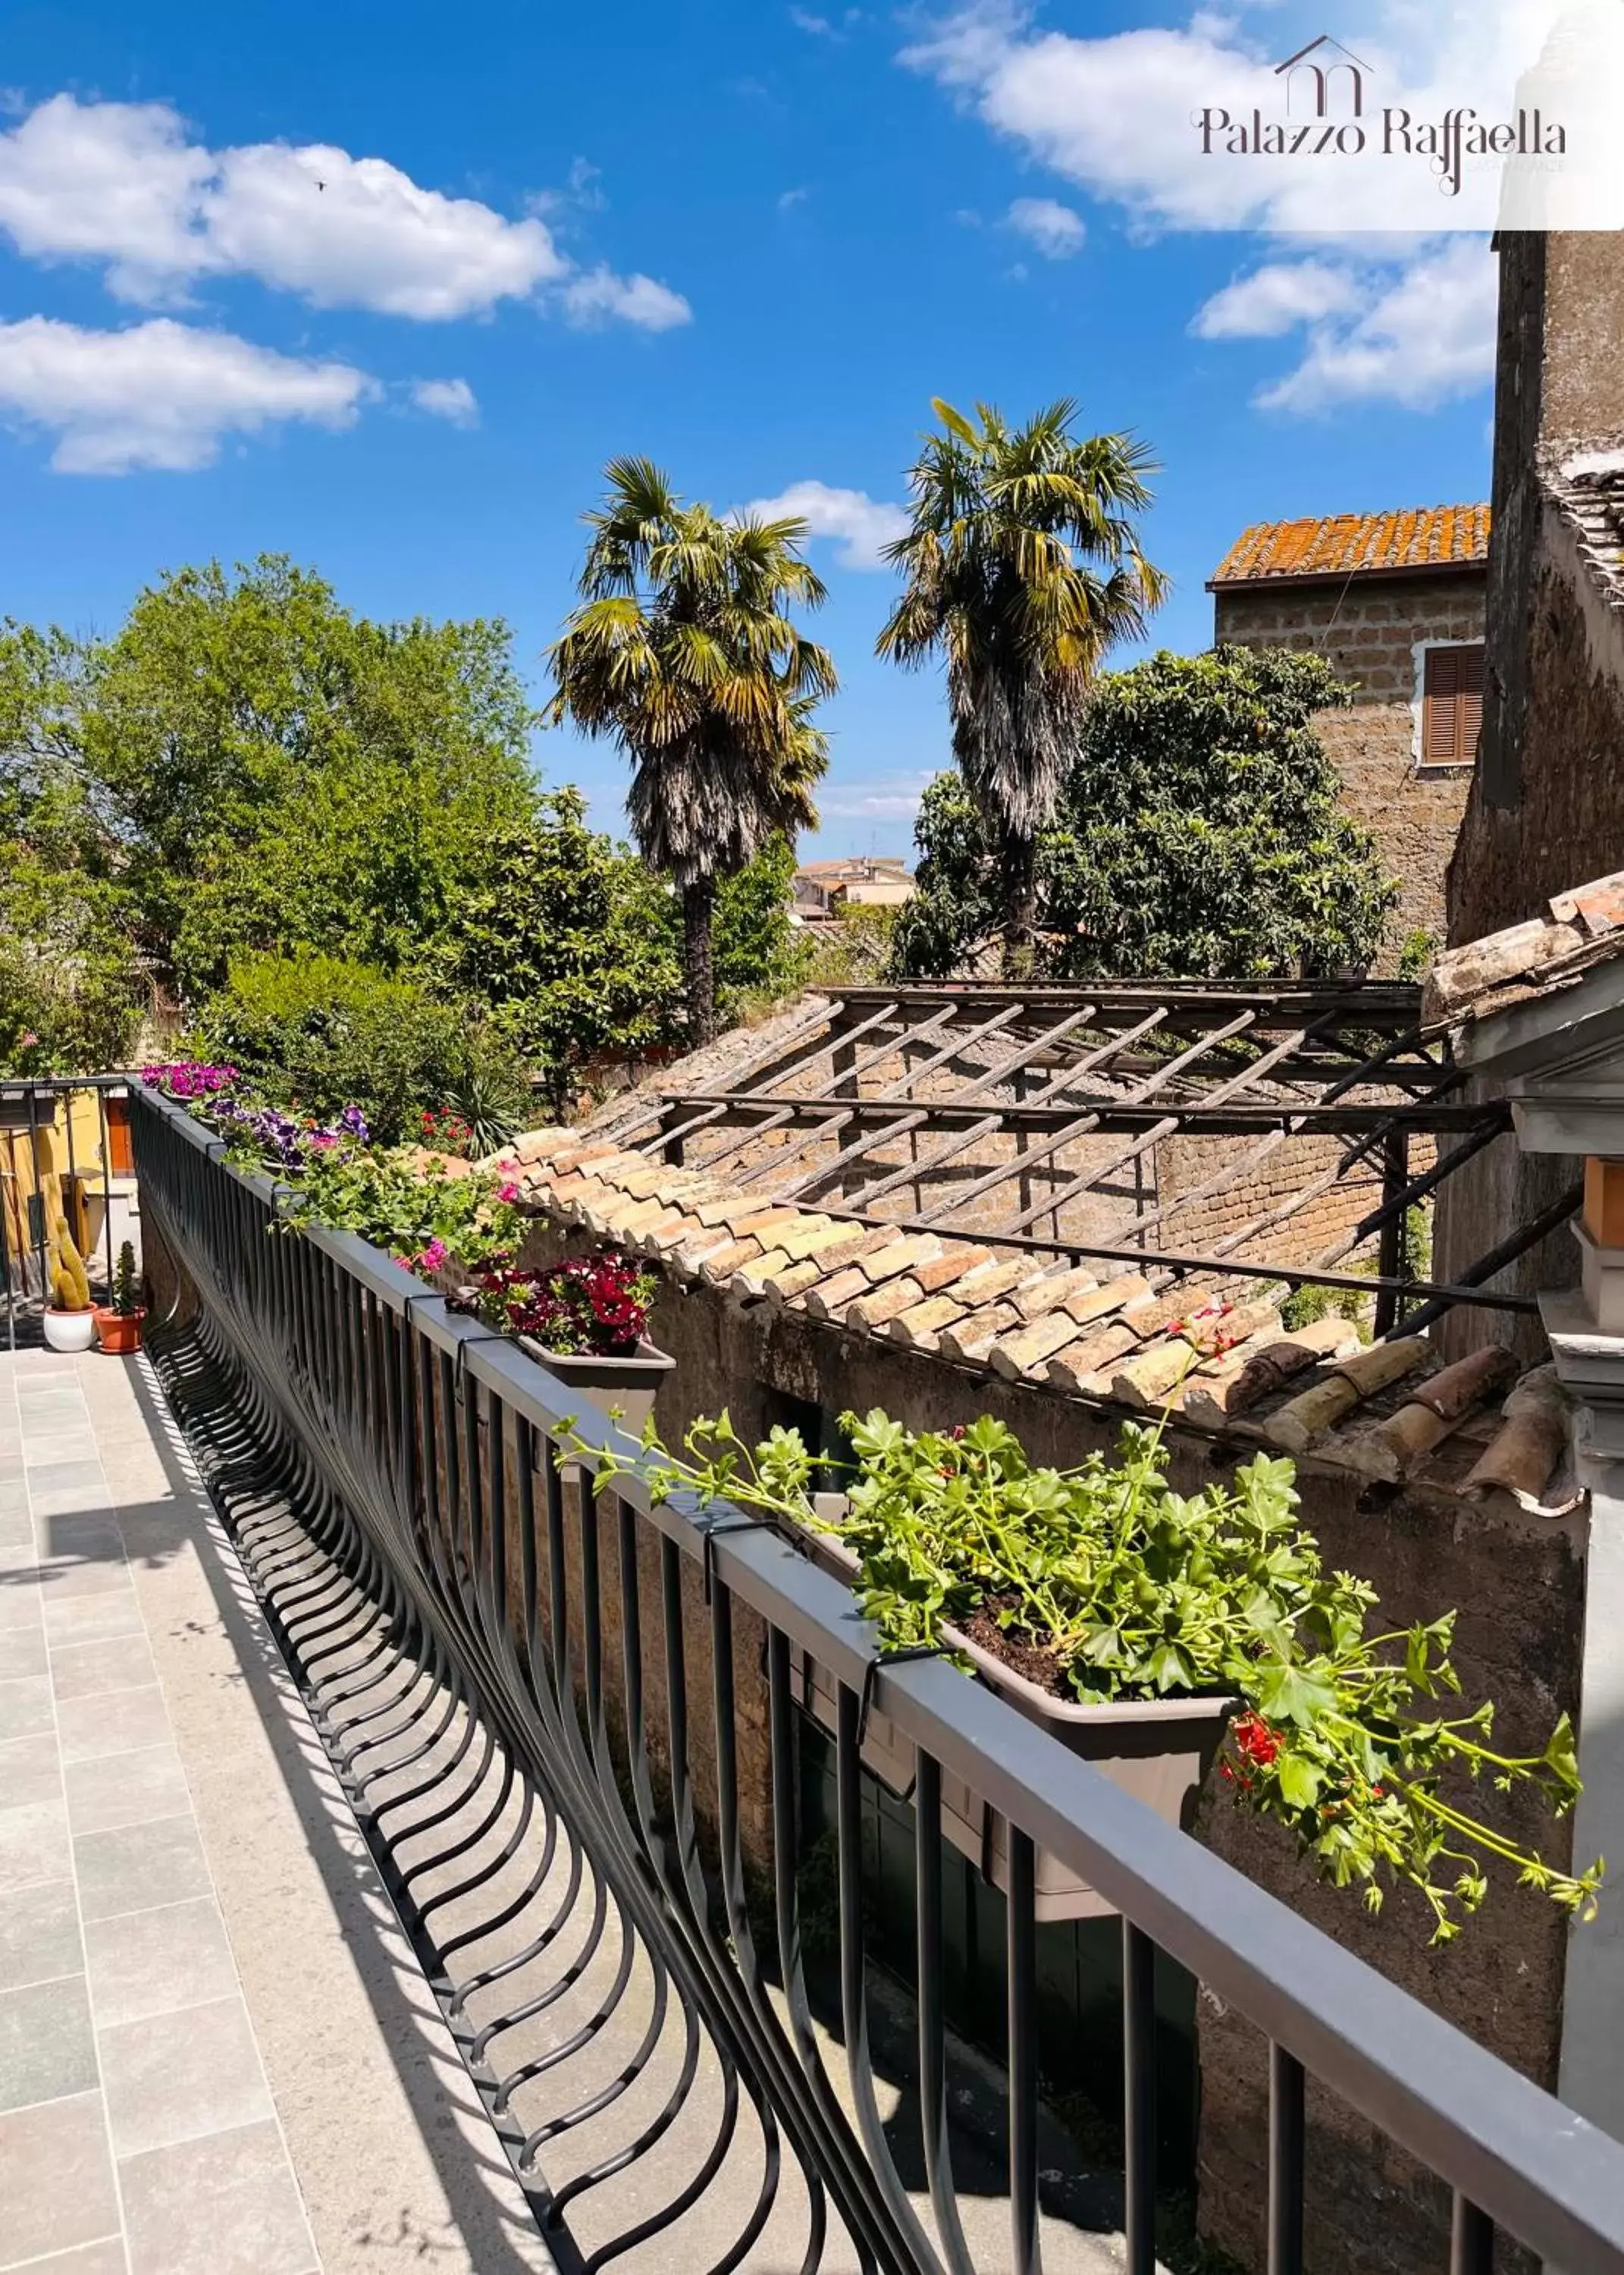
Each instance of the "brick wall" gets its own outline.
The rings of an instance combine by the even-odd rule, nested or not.
[[[1402,898],[1389,922],[1382,968],[1391,970],[1405,937],[1423,930],[1442,943],[1446,928],[1445,879],[1469,789],[1470,768],[1418,768],[1416,744],[1416,645],[1422,642],[1482,639],[1484,625],[1485,572],[1475,570],[1455,577],[1356,579],[1351,583],[1302,586],[1261,585],[1217,593],[1215,637],[1220,644],[1292,648],[1318,654],[1358,691],[1353,710],[1322,714],[1318,731],[1344,784],[1344,804],[1352,816],[1374,833],[1386,869],[1400,882]]]

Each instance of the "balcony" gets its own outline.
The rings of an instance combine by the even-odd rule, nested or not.
[[[1,1884],[5,1887],[0,2268],[258,2275],[342,2268],[888,2270],[1151,2270],[1159,2263],[1156,1968],[1171,1960],[1269,2042],[1269,2275],[1325,2262],[1318,2139],[1335,2107],[1391,2142],[1379,2171],[1395,2204],[1394,2264],[1487,2271],[1499,2236],[1576,2275],[1624,2267],[1624,2151],[937,1659],[881,1659],[845,1588],[737,1513],[653,1503],[636,1477],[594,1505],[557,1445],[570,1402],[555,1379],[346,1236],[268,1234],[270,1189],[229,1168],[195,1122],[147,1096],[133,1107],[148,1269],[160,1298],[148,1367],[23,1349],[0,1358]],[[1039,1853],[1083,1877],[1122,1917],[1122,2162],[1084,2159],[1041,2090],[1035,1878]],[[955,1780],[985,1795],[1007,1828],[1006,2025],[995,2062],[971,2057],[943,2005],[943,1785]],[[863,1738],[875,1714],[916,1751],[914,1897],[905,1969],[880,1969],[865,1902]],[[798,1836],[801,1659],[824,1668],[835,1697],[834,1869],[814,1887]]]

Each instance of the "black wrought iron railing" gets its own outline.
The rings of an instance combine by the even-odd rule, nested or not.
[[[1267,2258],[1270,2275],[1294,2275],[1304,2262],[1309,2081],[1317,2080],[1453,2191],[1455,2275],[1489,2269],[1499,2229],[1571,2275],[1624,2270],[1624,2151],[940,1660],[882,1661],[847,1591],[767,1529],[725,1509],[655,1504],[634,1476],[595,1502],[559,1454],[560,1427],[578,1404],[555,1379],[350,1236],[272,1233],[273,1189],[234,1172],[188,1115],[147,1094],[133,1115],[149,1248],[173,1259],[155,1345],[167,1381],[487,2109],[561,2268],[871,2269],[907,2275],[1071,2264],[1043,2197],[1033,1860],[1044,1849],[1090,1882],[1122,1916],[1126,2267],[1144,2275],[1157,2264],[1152,1969],[1159,1948],[1268,2039]],[[1007,2138],[967,2188],[950,2107],[950,2037],[942,2003],[942,1779],[983,1794],[1008,1825]],[[907,2104],[892,2106],[872,2043],[860,1821],[865,1708],[883,1713],[917,1751],[916,2062]],[[816,1659],[836,1689],[838,2014],[825,2015],[807,1986],[807,1888],[797,1862],[795,1658]],[[610,1427],[579,1415],[587,1443],[608,1445]]]

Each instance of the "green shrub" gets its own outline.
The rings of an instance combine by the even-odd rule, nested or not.
[[[234,961],[226,987],[204,1008],[197,1037],[213,1058],[234,1063],[252,1082],[317,1115],[336,1115],[348,1103],[360,1106],[378,1141],[388,1145],[414,1135],[421,1109],[451,1105],[476,1076],[487,1087],[499,1082],[516,1093],[521,1078],[513,1055],[480,1027],[472,1026],[466,1005],[438,998],[413,980],[308,951],[288,956],[255,954]]]

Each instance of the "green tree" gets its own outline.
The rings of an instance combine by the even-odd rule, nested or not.
[[[676,1024],[681,972],[666,890],[637,858],[585,825],[584,799],[577,790],[565,789],[540,797],[533,820],[493,840],[481,871],[462,888],[443,944],[442,964],[446,984],[493,1007],[494,1024],[542,1078],[555,1115],[569,1111],[582,1067],[608,1049],[634,1053],[667,1041]]]
[[[633,766],[628,807],[633,835],[646,862],[673,880],[683,897],[688,1039],[702,1046],[714,1032],[714,921],[717,880],[741,871],[774,836],[816,823],[812,790],[827,762],[825,739],[812,720],[816,703],[837,685],[831,658],[797,629],[789,609],[820,605],[825,590],[801,553],[803,521],[721,520],[705,505],[685,503],[650,461],[625,457],[610,463],[604,506],[587,518],[593,533],[580,581],[582,601],[548,654],[555,683],[548,716],[615,739]]]
[[[265,556],[229,574],[217,563],[170,574],[140,594],[119,634],[83,658],[73,729],[79,763],[124,855],[147,946],[159,967],[194,994],[218,981],[231,954],[305,946],[397,968],[442,926],[456,885],[492,830],[520,820],[529,809],[528,739],[533,721],[500,622],[378,624],[351,614],[323,579],[278,556]]]
[[[797,857],[793,840],[782,835],[774,837],[747,866],[718,881],[714,935],[715,983],[721,1004],[730,1017],[753,1003],[778,999],[796,992],[803,983],[807,960],[805,939],[790,923],[791,898]]]
[[[879,639],[878,652],[908,669],[944,659],[955,757],[986,839],[999,850],[1005,976],[1019,976],[1031,963],[1037,913],[1037,841],[1054,819],[1061,778],[1078,742],[1090,687],[1104,654],[1118,639],[1137,637],[1166,590],[1164,577],[1144,559],[1131,516],[1151,503],[1145,476],[1154,469],[1144,446],[1125,434],[1078,439],[1072,431],[1076,404],[1061,399],[1016,429],[985,403],[973,421],[938,398],[933,404],[940,421],[910,472],[911,530],[887,550],[908,582]]]
[[[126,1064],[132,1054],[149,987],[131,941],[133,911],[114,873],[114,845],[94,805],[80,760],[77,729],[84,669],[83,649],[59,631],[42,632],[9,621],[0,625],[0,1073],[87,1072]]]
[[[1383,873],[1373,839],[1340,812],[1338,776],[1314,729],[1315,715],[1352,699],[1318,657],[1229,648],[1193,658],[1165,654],[1097,683],[1075,757],[1063,775],[1055,820],[1037,847],[1037,898],[1044,968],[1056,978],[1323,976],[1371,964],[1398,889]],[[928,789],[918,828],[920,891],[902,914],[895,947],[898,969],[910,975],[940,974],[963,967],[995,933],[1003,904],[1000,846],[989,838],[962,777],[949,773]]]

